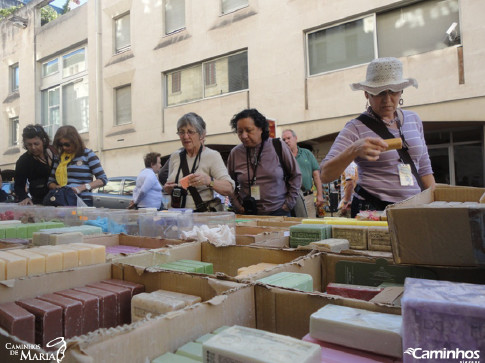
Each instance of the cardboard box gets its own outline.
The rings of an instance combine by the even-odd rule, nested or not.
[[[287,228],[271,227],[262,227],[242,225],[238,225],[236,228],[236,245],[249,245],[254,244],[272,246],[277,247],[288,248],[290,244],[285,244],[289,235],[289,231]]]
[[[101,244],[99,245],[111,246],[124,245],[143,248],[152,249],[156,249],[165,247],[171,245],[176,245],[186,243],[191,241],[189,240],[167,239],[148,237],[136,236],[121,234],[106,234],[100,235],[84,236],[83,241],[86,243]]]
[[[435,190],[429,189],[405,201],[390,206],[386,209],[387,213],[393,253],[395,262],[401,264],[413,264],[447,266],[485,266],[485,206],[449,205],[430,204],[437,201],[452,202],[479,202],[484,196],[485,188],[437,186]]]

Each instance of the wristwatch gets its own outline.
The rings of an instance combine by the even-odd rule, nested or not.
[[[209,184],[209,188],[211,188],[211,190],[214,186],[214,179],[215,178],[211,177],[211,182]]]
[[[89,191],[92,189],[91,185],[88,183],[86,183],[85,186],[86,190]]]

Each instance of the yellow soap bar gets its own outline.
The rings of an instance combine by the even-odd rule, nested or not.
[[[238,269],[236,278],[237,277],[241,277],[253,274],[259,272],[268,268],[276,266],[276,264],[266,263],[259,263],[255,265],[251,265],[247,267],[242,267]]]
[[[37,253],[31,252],[30,250],[22,249],[17,249],[19,250],[14,250],[8,251],[14,254],[27,258],[27,275],[29,276],[43,274],[45,273],[45,268],[46,264],[45,260],[45,256]]]
[[[5,279],[9,280],[10,279],[14,279],[19,277],[23,277],[27,275],[27,258],[19,256],[11,253],[5,252],[0,251],[0,259],[5,260]]]
[[[62,269],[62,256],[60,252],[52,250],[50,250],[46,248],[37,247],[35,248],[31,248],[30,251],[45,256],[45,273],[61,271]]]
[[[80,246],[76,244],[66,244],[65,247],[73,250],[77,251],[78,255],[79,262],[79,266],[83,266],[92,265],[94,260],[93,255],[93,250],[89,247]]]
[[[106,261],[106,247],[103,245],[92,244],[86,243],[74,243],[73,245],[90,248],[92,251],[93,262],[94,264],[105,263]]]
[[[341,225],[345,225],[366,226],[383,226],[388,227],[388,221],[371,221],[359,220],[350,218],[332,217],[326,217],[322,219],[303,219],[301,224],[320,224]]]
[[[78,251],[73,249],[66,248],[62,245],[58,245],[54,246],[46,246],[40,247],[47,249],[55,251],[60,252],[62,256],[62,269],[65,270],[78,267],[79,265],[79,260]]]
[[[70,232],[68,233],[54,233],[49,235],[49,244],[52,245],[56,245],[74,243],[83,241],[83,237],[84,235],[80,232]]]

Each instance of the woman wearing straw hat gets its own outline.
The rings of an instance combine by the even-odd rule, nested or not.
[[[416,113],[399,109],[397,105],[402,105],[402,94],[404,89],[410,86],[417,87],[417,82],[414,78],[403,79],[402,74],[402,64],[397,58],[377,58],[368,65],[365,81],[351,84],[352,90],[363,90],[368,103],[366,111],[357,118],[348,122],[337,137],[329,152],[321,164],[321,178],[323,183],[328,183],[338,178],[349,164],[354,160],[358,167],[359,182],[354,191],[351,209],[352,218],[361,210],[384,210],[387,205],[404,200],[435,184],[433,173],[424,137],[422,121]],[[392,149],[392,141],[386,139],[394,139],[398,145]]]

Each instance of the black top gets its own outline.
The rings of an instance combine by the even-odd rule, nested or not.
[[[29,182],[29,192],[32,197],[33,204],[42,204],[42,200],[49,190],[47,184],[47,182],[51,172],[52,166],[43,163],[33,157],[29,152],[25,152],[18,160],[16,164],[14,189],[19,202],[28,197],[26,190],[26,183]]]

